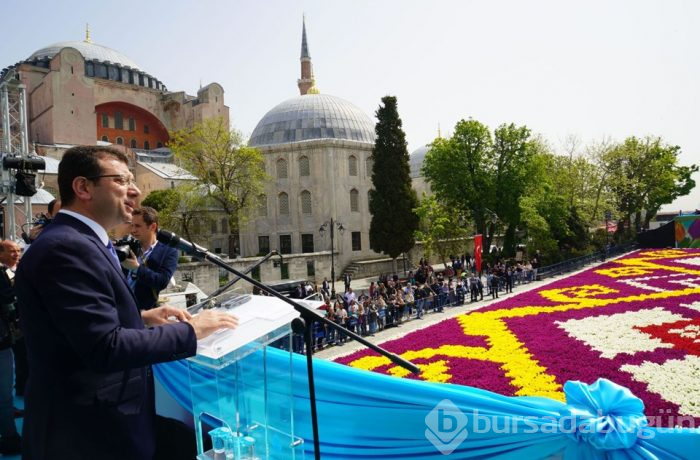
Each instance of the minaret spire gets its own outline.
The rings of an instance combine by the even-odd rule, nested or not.
[[[91,43],[91,41],[89,23],[86,23],[86,33],[84,42],[89,43]]]
[[[312,94],[318,94],[319,92],[315,85],[315,81],[311,59],[309,52],[308,47],[305,23],[305,14],[303,20],[302,35],[301,54],[300,58],[301,64],[301,77],[298,81],[298,85],[301,95]]]

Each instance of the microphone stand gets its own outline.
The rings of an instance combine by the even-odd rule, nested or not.
[[[225,285],[221,287],[216,290],[204,300],[198,303],[187,308],[190,313],[194,313],[198,311],[203,306],[210,302],[217,296],[221,294],[230,288],[234,284],[239,281],[240,281],[241,277],[237,276]],[[258,261],[244,270],[243,273],[247,274],[275,255],[278,255],[282,261],[282,256],[275,250],[273,250]]]
[[[273,289],[237,270],[227,264],[219,257],[206,249],[182,239],[174,233],[162,230],[158,231],[158,240],[166,245],[184,250],[194,256],[208,261],[222,268],[273,296],[292,306],[301,316],[306,349],[307,372],[309,383],[309,394],[311,413],[312,430],[314,439],[314,451],[316,460],[320,460],[320,443],[318,431],[318,419],[313,368],[313,344],[312,329],[313,321],[317,321],[331,327],[345,334],[387,358],[392,362],[416,374],[421,370],[411,362],[368,341],[359,335],[329,320],[324,316],[306,306],[296,302]]]

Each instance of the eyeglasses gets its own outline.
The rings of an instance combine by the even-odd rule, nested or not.
[[[120,174],[111,174],[107,175],[101,175],[89,177],[85,177],[89,180],[94,180],[102,178],[112,178],[117,183],[122,186],[136,186],[135,178],[126,175]]]

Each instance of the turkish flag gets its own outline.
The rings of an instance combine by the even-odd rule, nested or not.
[[[476,269],[477,274],[481,272],[482,256],[482,236],[483,235],[479,234],[474,236],[474,254]]]

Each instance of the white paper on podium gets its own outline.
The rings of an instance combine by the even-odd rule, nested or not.
[[[272,297],[253,295],[243,296],[244,302],[231,308],[217,307],[215,311],[223,311],[238,318],[238,326],[234,329],[222,329],[207,337],[198,341],[197,354],[213,359],[217,359],[264,335],[269,333],[290,322],[300,315],[292,306],[276,298]]]

